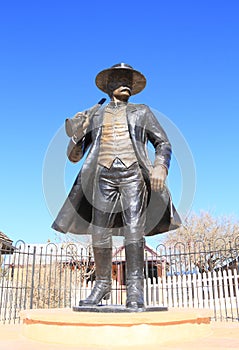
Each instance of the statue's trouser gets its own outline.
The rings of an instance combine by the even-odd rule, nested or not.
[[[134,163],[131,167],[127,168],[117,158],[110,169],[99,167],[97,172],[94,190],[94,194],[92,226],[92,240],[96,270],[96,283],[89,297],[85,300],[80,300],[80,305],[97,305],[103,298],[108,297],[111,287],[111,272],[112,264],[111,260],[112,238],[112,232],[111,228],[117,214],[120,213],[122,218],[124,233],[127,264],[127,296],[127,307],[143,307],[143,284],[144,280],[143,269],[144,265],[143,240],[145,221],[145,212],[147,204],[147,192],[145,183],[140,169],[138,163]],[[136,294],[132,292],[137,290]]]

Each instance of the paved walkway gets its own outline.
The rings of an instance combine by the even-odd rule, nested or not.
[[[211,329],[211,333],[205,337],[194,340],[192,339],[186,342],[174,343],[172,333],[172,343],[164,346],[160,346],[160,350],[197,350],[195,349],[212,350],[216,349],[219,350],[239,349],[239,322],[214,322],[210,324]],[[56,350],[54,349],[63,350],[71,350],[75,349],[82,350],[123,350],[118,348],[116,343],[111,348],[93,347],[95,348],[90,347],[72,346],[74,345],[69,346],[58,344],[51,344],[42,342],[38,342],[25,338],[22,334],[22,326],[17,324],[18,325],[0,325],[0,350],[8,350],[12,349],[17,350]],[[159,346],[147,347],[147,350],[159,350]],[[129,347],[125,347],[124,350],[129,350],[136,349],[129,344]],[[146,350],[145,347],[140,348],[138,345],[137,350]]]

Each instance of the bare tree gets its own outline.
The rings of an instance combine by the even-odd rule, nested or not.
[[[171,253],[176,256],[180,256],[180,263],[185,265],[197,267],[200,272],[211,271],[217,268],[217,266],[221,266],[225,263],[237,258],[239,247],[239,223],[232,216],[214,217],[208,212],[202,212],[198,215],[194,213],[188,217],[183,226],[175,231],[169,232],[165,237],[163,244],[171,249]],[[184,256],[186,257],[190,256],[190,261],[186,262],[182,261]]]
[[[209,244],[213,245],[218,239],[226,239],[227,242],[232,241],[239,235],[239,222],[234,219],[233,217],[229,216],[214,217],[209,212],[205,212],[201,211],[199,215],[193,213],[185,220],[184,225],[175,231],[169,232],[165,237],[164,244],[167,246],[172,246],[178,242],[183,242],[188,245],[192,247],[195,243],[199,241],[203,242],[208,245]]]

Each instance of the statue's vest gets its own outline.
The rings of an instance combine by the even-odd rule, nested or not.
[[[117,157],[119,159],[125,164],[126,168],[130,166],[137,161],[137,160],[129,134],[127,121],[126,114],[126,105],[124,104],[119,106],[107,106],[104,113],[103,122],[103,128],[101,138],[99,155],[98,162],[101,165],[105,167],[110,168],[112,164]]]

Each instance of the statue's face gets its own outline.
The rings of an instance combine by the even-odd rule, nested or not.
[[[132,80],[130,76],[126,76],[125,73],[121,74],[117,72],[117,74],[115,73],[110,79],[108,86],[109,95],[121,101],[127,101],[131,95],[132,84]]]
[[[122,85],[122,86],[120,85],[119,87],[112,91],[114,92],[112,93],[113,97],[117,99],[117,100],[124,101],[128,101],[128,100],[131,95],[131,90],[128,86]]]

